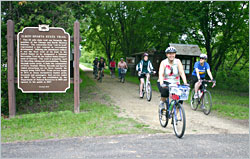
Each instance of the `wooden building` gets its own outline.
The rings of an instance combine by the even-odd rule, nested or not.
[[[184,70],[188,79],[191,77],[193,69],[194,64],[201,53],[200,48],[199,49],[198,45],[184,44],[178,44],[170,43],[169,45],[176,48],[177,52],[176,57],[177,58],[181,60],[184,68]],[[166,55],[164,51],[159,51],[153,50],[155,51],[147,51],[147,52],[149,55],[149,60],[152,62],[153,66],[157,73],[158,73],[160,62],[166,58]],[[144,52],[138,52],[140,53],[135,53],[131,55],[131,56],[135,58],[135,64],[138,64],[142,58],[142,56]],[[132,69],[135,69],[135,68],[136,67],[132,67],[131,71],[132,74],[136,75],[136,74],[135,70],[133,71]]]

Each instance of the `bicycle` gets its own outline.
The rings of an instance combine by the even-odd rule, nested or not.
[[[127,71],[127,69],[121,68],[121,75],[120,82],[124,83],[125,81],[125,75]]]
[[[148,77],[146,77],[146,83],[144,79],[144,82],[142,90],[142,97],[143,99],[145,92],[146,94],[147,100],[150,101],[151,101],[152,95],[152,89],[150,81]],[[155,74],[155,71],[148,73],[149,74]],[[146,75],[147,73],[141,73],[141,75],[145,75],[144,74]],[[139,85],[139,95],[140,93],[140,83]]]
[[[112,67],[111,66],[110,71],[111,78],[115,78],[115,69],[116,68]]]
[[[195,89],[194,87],[191,93],[191,107],[193,110],[197,110],[197,109],[200,104],[200,108],[204,107],[202,108],[204,109],[202,109],[204,113],[204,114],[208,115],[211,111],[212,105],[212,100],[211,93],[206,89],[207,87],[207,83],[213,82],[213,84],[212,89],[215,85],[215,82],[210,80],[201,80],[202,84],[198,90],[198,98],[194,98],[195,93]]]
[[[98,77],[98,73],[97,66],[94,66],[93,64],[94,70],[93,71],[93,75],[95,79]]]
[[[172,119],[171,125],[172,124],[173,124],[173,128],[176,136],[179,138],[183,137],[184,133],[185,133],[186,123],[186,118],[184,108],[182,105],[182,103],[184,100],[188,100],[188,96],[190,88],[187,86],[183,85],[169,84],[170,91],[169,92],[172,97],[172,99],[170,103],[169,104],[169,99],[168,97],[164,103],[164,108],[160,110],[159,108],[159,119],[161,126],[165,128],[167,126],[169,118],[170,119]]]
[[[103,72],[104,69],[102,68],[103,69],[99,70],[100,72],[100,76],[98,80],[101,84],[102,80],[102,79],[104,75]]]

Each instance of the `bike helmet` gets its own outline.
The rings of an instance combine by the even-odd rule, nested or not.
[[[165,53],[176,53],[178,51],[173,47],[168,47],[165,51]]]
[[[123,60],[123,58],[119,59],[122,60]]]
[[[201,58],[207,59],[207,55],[205,54],[201,54],[200,57]]]
[[[100,59],[104,59],[102,56]]]
[[[143,58],[145,56],[149,56],[148,53],[145,52],[143,55]]]
[[[95,59],[98,59],[98,57],[95,57]]]

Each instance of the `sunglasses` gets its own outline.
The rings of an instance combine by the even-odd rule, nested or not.
[[[206,59],[204,58],[199,58],[204,60]]]

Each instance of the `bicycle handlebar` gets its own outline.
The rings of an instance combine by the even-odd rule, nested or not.
[[[156,72],[157,71],[153,71],[148,73],[142,72],[137,74],[143,75],[146,74],[155,74]]]
[[[216,81],[214,80],[215,81],[211,80],[200,79],[201,82],[204,82],[213,83],[212,88],[216,85]]]

